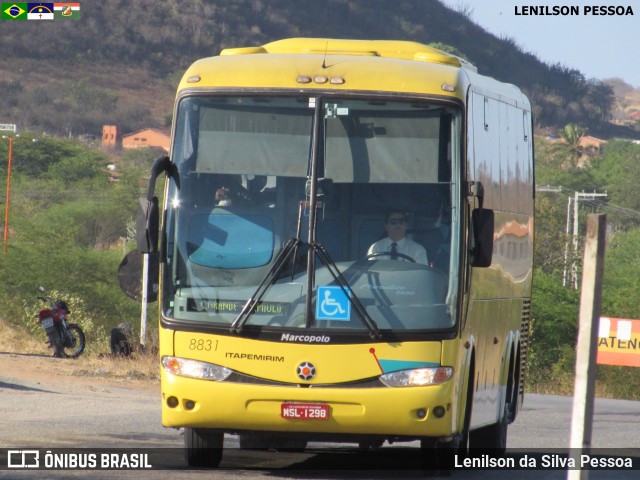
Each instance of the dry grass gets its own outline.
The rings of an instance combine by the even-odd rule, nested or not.
[[[135,353],[128,357],[115,357],[111,355],[95,355],[84,358],[79,358],[82,367],[74,372],[75,376],[91,377],[120,380],[124,382],[138,381],[145,382],[159,382],[159,362],[157,354],[146,353]]]
[[[46,338],[44,331],[41,339],[34,338],[27,330],[20,326],[14,325],[1,318],[0,319],[0,350],[9,353],[22,353],[27,352],[35,354],[43,354],[47,353],[47,347],[45,342]]]

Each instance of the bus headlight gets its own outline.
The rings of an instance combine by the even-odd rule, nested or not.
[[[403,387],[420,386],[437,385],[445,382],[452,378],[454,369],[451,367],[431,367],[429,368],[424,368],[405,370],[388,373],[380,376],[380,380],[387,386],[392,387]]]
[[[162,364],[165,370],[175,375],[200,379],[219,381],[224,381],[232,374],[232,370],[221,366],[205,362],[194,360],[170,356],[166,356],[162,358]]]

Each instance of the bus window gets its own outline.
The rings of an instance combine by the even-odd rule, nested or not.
[[[289,98],[247,97],[197,97],[181,100],[176,131],[183,144],[176,147],[179,178],[170,183],[167,237],[166,313],[176,318],[228,325],[234,322],[242,306],[259,291],[265,304],[288,305],[275,315],[250,313],[245,324],[340,330],[368,331],[366,323],[373,321],[384,330],[427,330],[453,327],[458,273],[440,255],[441,250],[451,251],[450,232],[443,236],[439,230],[452,227],[451,208],[444,215],[442,206],[455,201],[451,181],[451,135],[458,127],[456,110],[424,102],[376,102],[348,99],[331,100],[337,109],[326,108],[320,157],[316,158],[319,181],[319,198],[310,202],[311,124],[312,110],[307,102]],[[407,237],[425,247],[429,261],[392,261],[388,258],[366,256],[370,246],[384,236],[384,216],[391,210],[406,212],[408,220]],[[319,294],[338,285],[338,271],[365,310],[331,322],[321,318],[301,322],[311,294],[315,302]],[[313,291],[308,293],[310,255],[313,266]],[[201,306],[226,304],[226,310]],[[313,204],[316,211],[311,225]]]

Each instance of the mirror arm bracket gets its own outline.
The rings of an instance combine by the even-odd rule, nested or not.
[[[161,173],[165,172],[170,175],[174,167],[168,156],[163,156],[156,159],[151,170],[150,175],[146,199],[143,196],[140,200],[140,208],[138,216],[137,235],[138,250],[142,253],[156,253],[158,249],[159,225],[159,202],[157,196],[155,196],[155,184],[157,179]]]
[[[468,181],[467,186],[467,196],[473,198],[478,198],[478,205],[479,209],[483,209],[484,197],[484,188],[482,182],[476,181]]]
[[[151,202],[154,197],[155,187],[155,183],[160,174],[164,172],[171,172],[172,164],[168,156],[162,156],[155,160],[151,170],[148,187],[147,194],[147,201]]]

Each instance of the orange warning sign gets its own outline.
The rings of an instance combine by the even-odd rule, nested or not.
[[[602,364],[640,367],[640,320],[625,319],[605,317],[601,317],[599,324],[597,359],[597,364]]]

